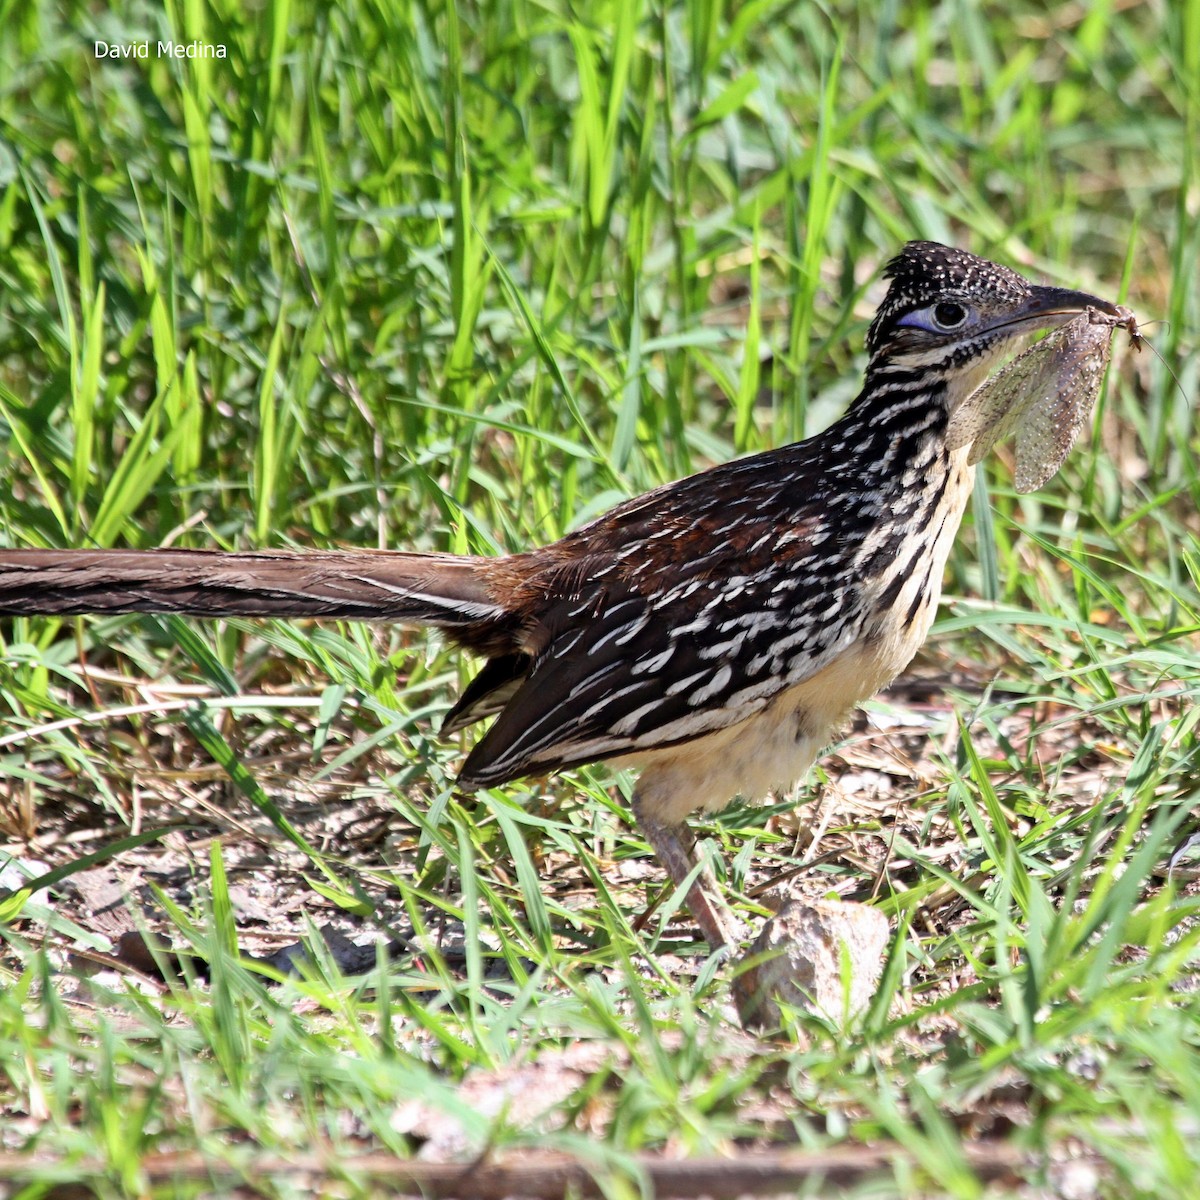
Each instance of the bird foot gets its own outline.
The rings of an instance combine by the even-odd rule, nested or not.
[[[692,838],[686,827],[657,820],[638,812],[638,825],[674,884],[679,887],[694,875],[686,896],[686,904],[702,935],[714,952],[724,951],[729,955],[742,944],[747,930],[722,900],[716,879],[707,867],[703,867],[696,873],[698,863]]]

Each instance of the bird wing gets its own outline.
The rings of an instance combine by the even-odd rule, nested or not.
[[[554,569],[529,584],[541,588],[539,647],[527,675],[466,761],[460,779],[468,787],[492,786],[507,780],[680,742],[738,723],[765,707],[775,695],[812,675],[860,636],[865,610],[860,583],[844,554],[830,554],[830,538],[842,549],[871,524],[867,514],[842,522],[810,467],[775,456],[735,463],[693,495],[676,484],[649,503],[641,497],[558,544]]]

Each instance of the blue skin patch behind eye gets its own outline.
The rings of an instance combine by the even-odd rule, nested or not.
[[[932,333],[943,333],[963,328],[968,322],[970,311],[965,305],[961,305],[956,302],[943,302],[938,305],[916,310],[907,314],[897,322],[897,327],[917,328]],[[961,308],[966,315],[962,321],[956,324],[940,325],[936,323],[933,317],[933,309],[947,303],[953,303],[954,307]]]

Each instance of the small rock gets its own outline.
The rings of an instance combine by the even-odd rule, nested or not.
[[[779,1002],[841,1023],[845,1016],[857,1014],[869,1006],[880,976],[889,935],[888,919],[877,909],[854,903],[829,900],[812,903],[793,901],[786,904],[765,923],[747,956],[752,960],[764,955],[770,956],[743,971],[734,983],[734,994],[742,1024],[749,1029],[767,1030],[780,1028]],[[849,974],[848,995],[844,972]]]
[[[49,871],[49,866],[43,861],[31,858],[24,859],[8,856],[0,852],[0,895],[19,891],[25,887],[31,879],[37,878]],[[49,902],[48,889],[42,889],[30,895],[26,903],[45,905]]]

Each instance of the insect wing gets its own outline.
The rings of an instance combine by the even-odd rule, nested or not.
[[[953,414],[946,438],[950,450],[970,445],[969,463],[976,464],[1000,441],[1015,435],[1017,466],[1015,484],[1020,493],[1037,490],[1058,470],[1075,440],[1097,396],[1110,350],[1115,325],[1094,322],[1087,313],[1060,327],[1012,361],[977,389]]]
[[[1060,327],[1010,362],[982,384],[953,413],[947,435],[947,447],[952,450],[971,445],[969,464],[974,465],[981,461],[994,446],[1014,433],[1028,408],[1035,404],[1046,388],[1056,378],[1066,327]]]
[[[1018,493],[1027,493],[1042,487],[1061,466],[1090,414],[1100,390],[1116,327],[1092,323],[1081,317],[1061,330],[1067,335],[1061,348],[1056,353],[1057,369],[1047,371],[1039,399],[1026,410],[1016,428],[1015,447],[1016,464],[1014,484]]]

